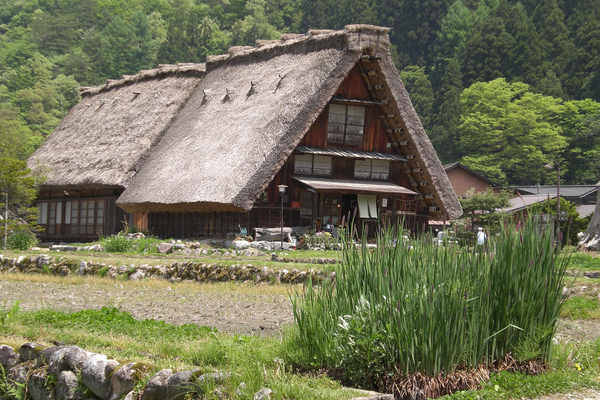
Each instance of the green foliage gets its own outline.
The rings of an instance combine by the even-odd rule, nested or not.
[[[14,228],[8,236],[7,241],[7,248],[13,250],[28,250],[37,244],[38,240],[35,234],[31,230],[27,225],[21,225]]]
[[[589,297],[585,296],[575,296],[566,300],[561,316],[563,318],[578,320],[579,319],[600,319],[600,305],[597,298],[595,296]]]
[[[323,250],[338,250],[340,245],[339,240],[335,238],[328,232],[318,232],[310,231],[299,237],[302,243],[302,247],[310,249],[319,248]]]
[[[413,104],[421,121],[426,129],[430,126],[432,115],[434,99],[434,95],[432,87],[428,77],[425,71],[424,67],[412,66],[408,66],[400,72],[400,76],[406,86]]]
[[[17,300],[9,310],[5,310],[4,308],[0,308],[0,327],[3,327],[13,319],[20,310],[20,304]]]
[[[581,271],[600,271],[600,257],[597,257],[595,253],[575,252],[569,255],[569,269]]]
[[[336,274],[336,283],[311,289],[310,282],[304,294],[296,294],[292,300],[295,319],[299,328],[297,342],[306,355],[301,361],[304,367],[324,367],[347,366],[343,371],[357,383],[378,386],[383,373],[408,376],[418,373],[436,377],[440,372],[449,373],[460,367],[466,368],[492,364],[510,353],[522,355],[525,362],[530,358],[550,360],[551,341],[563,302],[562,292],[566,262],[558,256],[550,229],[540,234],[535,225],[530,222],[519,228],[504,225],[498,237],[490,238],[493,255],[454,246],[436,246],[425,240],[416,245],[406,242],[391,245],[394,235],[402,235],[401,229],[390,230],[378,239],[378,251],[370,252],[366,247],[358,248],[346,236],[343,241],[343,260]]]
[[[60,324],[65,327],[70,326],[84,327],[91,332],[121,334],[135,334],[138,338],[151,337],[161,337],[169,341],[196,339],[204,336],[213,331],[212,329],[191,324],[185,324],[178,326],[168,324],[163,321],[149,320],[136,320],[128,313],[113,307],[104,307],[100,310],[86,310],[73,313],[68,313],[51,310],[44,310],[37,313],[24,316],[24,320],[32,324],[47,325],[55,325]]]
[[[481,172],[491,179],[499,182],[517,184],[534,184],[549,181],[550,173],[543,167],[551,159],[557,159],[567,146],[567,140],[563,135],[559,117],[564,110],[561,100],[529,92],[528,85],[521,83],[510,83],[503,79],[497,79],[487,83],[477,83],[464,90],[461,96],[462,111],[459,138],[461,162],[471,168]]]
[[[578,242],[577,233],[585,231],[590,221],[591,216],[584,218],[580,218],[575,204],[561,197],[560,200],[560,208],[561,214],[566,212],[566,216],[560,223],[560,228],[563,233],[563,243],[567,245],[576,245]],[[537,203],[528,208],[528,212],[532,215],[547,214],[557,217],[557,204],[556,199],[549,199],[548,201],[541,203]]]
[[[488,189],[484,192],[475,193],[474,189],[471,189],[467,192],[465,197],[459,199],[463,210],[463,214],[461,218],[466,218],[470,220],[470,224],[473,230],[475,226],[485,226],[494,233],[499,229],[499,223],[503,216],[503,214],[497,210],[509,206],[510,193],[504,191],[497,193],[491,189]]]
[[[31,230],[36,228],[35,220],[37,213],[37,209],[31,206],[36,194],[36,183],[24,161],[21,161],[10,158],[0,158],[0,193],[2,197],[0,200],[0,208],[3,212],[3,220],[0,225],[0,234],[4,239],[6,234],[10,233],[15,245],[19,246],[31,242],[31,235],[25,232],[27,229]]]
[[[133,250],[133,245],[132,240],[127,237],[122,231],[116,235],[111,236],[102,238],[100,242],[104,251],[109,252],[115,252],[122,253],[129,252]]]

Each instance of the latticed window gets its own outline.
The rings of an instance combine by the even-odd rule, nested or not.
[[[390,162],[386,160],[374,160],[369,159],[365,160],[355,160],[354,177],[358,179],[386,180],[389,179]]]
[[[331,144],[347,145],[352,146],[362,146],[363,142],[363,138],[365,117],[365,107],[361,106],[356,106],[337,104],[329,104],[329,111],[327,137],[327,142]]]
[[[296,155],[294,163],[294,173],[300,175],[325,176],[331,176],[332,157],[326,156],[305,154],[303,155]]]
[[[102,227],[104,219],[104,200],[81,200],[77,201],[67,202],[66,206],[67,210],[66,214],[70,214],[71,233],[87,234],[89,235],[99,233]]]

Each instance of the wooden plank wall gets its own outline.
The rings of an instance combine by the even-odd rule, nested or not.
[[[193,212],[178,213],[172,212],[165,212],[163,213],[148,213],[147,217],[148,221],[148,229],[152,234],[162,238],[191,239],[203,237],[224,236],[229,233],[240,232],[240,226],[248,228],[248,213],[240,212],[205,212],[207,213]]]

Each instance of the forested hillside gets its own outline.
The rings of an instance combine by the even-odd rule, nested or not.
[[[559,160],[567,183],[596,183],[600,177],[600,0],[361,0],[0,0],[0,157],[26,158],[56,126],[71,106],[78,102],[78,87],[94,85],[164,63],[203,62],[207,55],[224,53],[231,45],[253,45],[256,39],[277,38],[282,32],[304,32],[311,28],[340,29],[348,23],[365,23],[389,26],[395,61],[423,123],[443,162],[460,161],[502,183],[521,184],[553,184],[557,174],[543,167],[551,160]]]

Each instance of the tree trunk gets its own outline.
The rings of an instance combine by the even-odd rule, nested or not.
[[[580,249],[590,250],[594,250],[596,251],[600,250],[600,189],[598,192],[596,206],[594,213],[590,222],[584,234],[580,237],[579,246]]]

